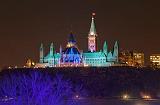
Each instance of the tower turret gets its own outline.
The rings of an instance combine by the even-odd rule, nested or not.
[[[43,63],[44,55],[44,51],[43,44],[41,42],[40,49],[40,61],[38,62]]]
[[[62,46],[60,44],[59,53],[62,54]]]
[[[103,51],[106,56],[107,56],[108,52],[108,48],[107,43],[105,40],[103,47]]]
[[[96,37],[97,35],[95,25],[94,19],[95,13],[92,13],[92,18],[90,30],[88,36],[88,50],[91,52],[95,52],[96,50]]]
[[[112,62],[113,60],[113,55],[111,51],[110,50],[107,56],[107,61]]]
[[[69,34],[68,44],[67,42],[67,47],[71,47],[76,45],[76,41],[74,36],[72,32]]]
[[[114,47],[114,49],[113,56],[117,63],[118,61],[118,42],[116,40]]]
[[[51,42],[50,49],[50,56],[53,56],[54,52],[53,42],[52,44]]]

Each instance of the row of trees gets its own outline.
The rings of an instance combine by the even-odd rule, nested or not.
[[[99,97],[103,98],[108,97],[118,97],[125,93],[131,94],[133,96],[138,97],[142,93],[148,93],[154,96],[159,96],[160,90],[160,70],[153,70],[150,68],[144,68],[122,67],[109,67],[107,68],[56,68],[34,69],[35,70],[29,69],[25,69],[5,70],[0,73],[0,97],[2,98],[7,97],[11,101],[8,101],[12,103],[7,105],[78,105],[81,103],[77,100],[82,97]]]
[[[119,97],[123,94],[126,93],[130,94],[136,98],[141,97],[141,93],[145,93],[150,94],[154,97],[160,97],[160,71],[159,69],[145,68],[124,67],[110,67],[98,68],[95,67],[91,68],[67,68],[63,69],[63,68],[56,69],[52,69],[53,72],[54,71],[60,71],[73,81],[74,83],[79,84],[83,84],[83,86],[87,92],[83,92],[88,94],[84,96],[93,97],[103,97],[101,98],[108,97]],[[51,69],[47,69],[50,70],[52,70]]]
[[[5,71],[1,73],[0,78],[0,93],[1,99],[7,98],[6,99],[7,105],[79,105],[74,97],[76,94],[79,94],[82,88],[81,85],[77,86],[73,86],[72,82],[68,79],[63,76],[64,75],[58,74],[51,74],[48,72],[41,71],[35,70],[18,70],[14,71]]]

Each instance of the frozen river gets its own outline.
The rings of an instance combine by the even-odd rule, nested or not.
[[[160,100],[124,100],[110,99],[80,99],[75,102],[73,103],[75,104],[71,103],[74,105],[160,105]],[[6,103],[0,102],[0,105],[13,105],[11,103],[5,102]]]
[[[110,99],[88,99],[86,100],[79,100],[78,105],[160,105],[160,100],[124,100]]]

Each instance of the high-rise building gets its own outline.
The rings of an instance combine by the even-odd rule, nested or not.
[[[138,52],[133,52],[133,60],[134,66],[142,66],[140,67],[144,66],[144,53]]]
[[[126,50],[119,52],[119,63],[124,66],[133,66],[133,59],[132,52],[127,50]]]
[[[135,51],[122,51],[121,53],[120,51],[119,59],[119,63],[123,64],[125,66],[126,65],[127,66],[131,66],[140,67],[144,66],[144,53]]]
[[[160,54],[153,54],[151,55],[150,56],[150,66],[152,67],[156,67],[160,68]]]

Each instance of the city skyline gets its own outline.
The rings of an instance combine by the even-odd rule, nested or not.
[[[55,45],[57,52],[59,49],[59,45],[65,46],[67,42],[68,34],[70,33],[71,29],[76,36],[77,42],[79,48],[87,50],[87,36],[89,31],[90,23],[90,17],[92,12],[96,12],[96,24],[98,36],[98,48],[102,48],[104,40],[107,40],[109,46],[113,46],[114,42],[118,40],[120,46],[120,50],[136,50],[144,52],[149,61],[149,55],[153,53],[160,53],[159,44],[160,35],[159,28],[160,24],[158,11],[160,10],[158,6],[158,2],[137,1],[129,1],[125,0],[120,2],[121,1],[104,1],[106,0],[98,1],[89,1],[85,1],[57,2],[50,1],[46,2],[40,1],[13,2],[15,1],[9,2],[1,3],[0,10],[2,14],[0,18],[1,23],[0,26],[0,42],[1,52],[0,59],[1,57],[0,66],[19,65],[23,65],[28,58],[32,58],[34,61],[38,61],[39,46],[42,41],[47,47],[52,41]],[[46,49],[46,51],[50,48]]]

